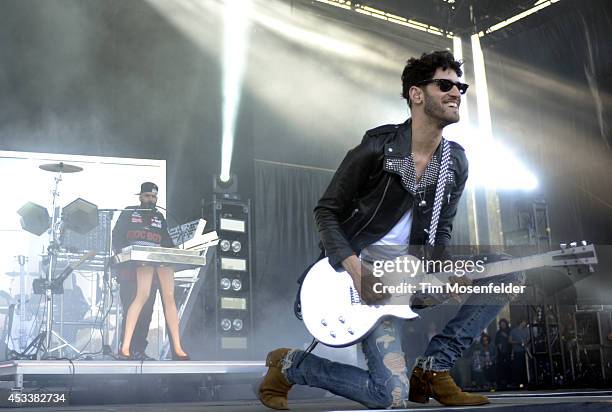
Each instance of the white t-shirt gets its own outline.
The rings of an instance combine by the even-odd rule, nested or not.
[[[359,257],[364,260],[371,261],[383,259],[391,259],[408,254],[409,250],[409,242],[412,223],[412,208],[410,208],[402,217],[390,231],[385,234],[382,238],[362,250]]]
[[[377,241],[371,245],[407,245],[409,242],[412,223],[412,208],[410,208],[402,217],[396,224],[384,237]]]

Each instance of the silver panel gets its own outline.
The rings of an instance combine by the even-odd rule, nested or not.
[[[118,265],[128,262],[154,263],[171,266],[177,271],[201,267],[206,265],[206,256],[200,251],[187,250],[172,248],[167,248],[135,245],[124,248],[120,254],[113,256],[113,264]]]
[[[248,373],[262,375],[266,372],[265,362],[261,361],[148,361],[144,362],[138,361],[73,361],[74,369],[74,374],[102,375],[109,374],[215,374]],[[58,360],[41,361],[37,360],[15,360],[11,361],[0,362],[0,376],[23,375],[72,375],[71,365],[68,361]]]

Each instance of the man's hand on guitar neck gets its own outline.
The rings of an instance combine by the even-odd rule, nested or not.
[[[370,274],[362,277],[362,265],[366,265],[355,255],[352,255],[342,261],[342,266],[351,277],[355,287],[362,301],[368,304],[375,304],[389,297],[389,294],[377,293],[374,292],[373,287],[375,283],[379,282],[379,280]]]

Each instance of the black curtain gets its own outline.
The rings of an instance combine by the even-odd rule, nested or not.
[[[316,260],[320,253],[318,246],[319,238],[314,224],[313,209],[329,182],[333,174],[332,170],[298,166],[260,160],[254,160],[256,198],[254,203],[256,252],[253,285],[254,291],[256,340],[255,357],[260,354],[264,356],[271,349],[281,346],[300,347],[311,339],[303,325],[293,314],[293,304],[297,291],[297,279],[307,266]]]

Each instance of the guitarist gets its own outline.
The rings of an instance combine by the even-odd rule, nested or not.
[[[362,276],[359,255],[368,245],[423,245],[428,243],[437,180],[443,161],[442,132],[445,126],[458,122],[461,98],[468,86],[460,82],[462,63],[445,50],[409,59],[402,73],[402,95],[407,101],[413,118],[400,125],[386,125],[367,131],[361,143],[347,153],[314,211],[324,250],[331,266],[348,271],[363,302],[373,303],[380,299],[373,291],[371,277]],[[407,407],[408,401],[426,403],[432,397],[444,405],[480,405],[490,403],[485,396],[463,392],[448,374],[455,362],[497,315],[510,299],[507,295],[472,294],[456,315],[441,332],[431,339],[423,356],[418,358],[409,379],[401,344],[401,328],[403,320],[392,318],[385,320],[361,342],[367,361],[368,370],[327,360],[300,350],[281,348],[268,353],[266,364],[269,368],[259,390],[260,399],[266,406],[276,409],[288,409],[287,395],[292,385],[297,384],[319,387],[372,408],[390,408]],[[449,244],[453,221],[468,175],[468,163],[463,147],[450,141],[450,160],[437,229],[431,243],[443,247]],[[521,284],[524,280],[521,275],[508,274],[487,281]]]

